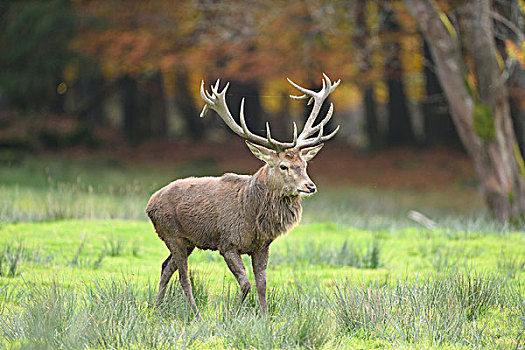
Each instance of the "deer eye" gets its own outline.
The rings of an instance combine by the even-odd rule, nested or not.
[[[280,165],[280,169],[283,170],[287,170],[288,168],[288,167],[284,165]]]

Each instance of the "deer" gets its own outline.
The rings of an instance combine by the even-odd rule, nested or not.
[[[260,310],[264,316],[268,311],[266,296],[266,273],[269,256],[269,246],[278,237],[288,232],[299,223],[302,215],[301,199],[311,196],[318,190],[306,172],[307,164],[321,149],[326,141],[334,137],[339,130],[339,124],[329,135],[324,135],[324,128],[333,115],[333,102],[323,120],[314,125],[324,101],[340,85],[341,79],[333,83],[324,72],[320,91],[310,90],[300,86],[287,77],[288,82],[303,94],[289,96],[295,100],[308,99],[308,105],[314,104],[301,132],[297,135],[297,124],[293,122],[293,142],[280,142],[271,137],[270,124],[266,121],[266,137],[256,135],[248,129],[244,114],[244,97],[240,106],[240,125],[235,121],[226,103],[226,94],[229,83],[220,91],[218,79],[208,92],[202,80],[200,92],[205,105],[200,116],[204,117],[209,109],[213,110],[235,134],[244,138],[249,150],[265,163],[254,175],[242,175],[227,173],[219,177],[190,177],[174,181],[154,193],[147,204],[146,212],[153,224],[156,233],[171,252],[162,264],[158,293],[155,305],[160,306],[164,298],[168,282],[178,269],[180,284],[194,314],[201,318],[194,299],[188,271],[188,258],[195,248],[219,251],[240,287],[240,302],[244,301],[251,288],[241,256],[247,253],[251,258]]]

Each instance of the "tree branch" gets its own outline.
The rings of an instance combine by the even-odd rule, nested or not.
[[[506,26],[509,29],[516,35],[519,41],[525,41],[525,36],[519,28],[512,22],[502,15],[496,12],[492,11],[490,11],[490,17]]]

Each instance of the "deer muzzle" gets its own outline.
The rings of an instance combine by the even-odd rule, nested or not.
[[[297,189],[299,196],[303,197],[307,197],[315,193],[316,191],[316,185],[312,182],[308,182],[304,184],[304,185]]]

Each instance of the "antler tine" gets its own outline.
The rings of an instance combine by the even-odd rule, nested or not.
[[[204,80],[202,80],[201,85],[200,93],[202,98],[203,99],[205,103],[210,104],[208,103],[213,103],[213,101],[211,101],[211,97],[207,91],[205,89],[205,85]]]
[[[291,80],[291,79],[287,77],[288,82],[298,90],[305,94],[306,95],[312,96],[313,95],[317,93],[313,91],[302,87],[297,84]],[[303,97],[306,98],[306,97],[307,96]],[[302,96],[301,98],[303,98]]]
[[[320,130],[321,126],[323,127],[328,123],[331,118],[333,114],[333,103],[330,103],[329,112],[328,110],[327,114],[323,120],[316,126],[311,129],[311,134],[313,134],[318,131]]]
[[[323,128],[321,125],[319,135],[314,138],[308,139],[301,144],[300,148],[304,148],[308,147],[313,146],[331,139],[332,138],[336,135],[340,128],[339,124],[329,135],[323,136],[322,137]]]
[[[324,78],[328,84],[328,86],[331,86],[331,81],[329,77],[323,72],[322,74]]]
[[[269,143],[273,143],[272,141],[270,128],[269,123],[267,120],[266,125],[266,130],[267,140]]]
[[[341,83],[341,79],[338,79],[335,83],[334,81],[333,85],[329,77],[324,73],[323,74],[324,80],[326,80],[328,86],[328,90],[326,92],[327,95],[331,94],[339,85]]]
[[[205,102],[206,103],[203,108],[200,114],[201,119],[202,118],[206,115],[208,110],[209,110],[209,104],[214,102],[211,99],[211,97],[205,89],[204,84],[205,86],[204,80],[202,80],[201,84],[200,93],[202,98]]]
[[[333,84],[330,90],[330,93],[334,91],[339,85],[341,83],[341,79],[337,79],[339,80]]]
[[[333,113],[333,104],[331,104],[327,114],[317,126],[313,126],[318,116],[322,105],[326,99],[339,85],[341,81],[340,79],[333,84],[330,78],[323,72],[322,87],[318,92],[304,88],[293,82],[291,79],[287,78],[291,85],[304,94],[301,96],[290,95],[294,99],[305,99],[309,97],[310,99],[308,102],[309,105],[313,100],[314,104],[312,110],[305,123],[302,131],[299,135],[297,141],[296,148],[302,148],[330,138],[334,136],[336,132],[332,132],[328,137],[323,137],[323,128],[331,118]],[[315,138],[309,138],[318,131],[320,133]]]
[[[263,145],[272,149],[278,150],[282,150],[288,148],[295,146],[293,144],[285,143],[280,142],[272,138],[271,135],[270,127],[268,122],[266,122],[266,139],[254,134],[249,130],[245,120],[244,109],[244,104],[245,98],[242,98],[241,102],[240,113],[240,123],[244,133],[244,135],[240,135],[250,141]]]
[[[304,94],[300,96],[294,95],[290,95],[288,96],[292,99],[299,100],[308,98],[308,95]]]
[[[340,128],[340,125],[339,125],[328,135],[324,136],[321,138],[321,142],[324,142],[332,138],[336,135]]]
[[[293,146],[291,147],[295,147],[297,143],[297,136],[298,138],[297,131],[297,126],[294,120],[293,125]]]
[[[265,139],[254,134],[249,130],[245,120],[244,109],[245,98],[244,97],[241,99],[240,114],[240,123],[243,131],[243,135],[240,134],[238,135],[248,140],[268,147],[272,148],[276,147],[270,143],[268,139]]]
[[[214,93],[218,94],[218,90],[220,82],[220,78],[219,80],[218,78],[215,84],[216,85],[211,85],[211,89]]]
[[[249,134],[249,130],[246,123],[244,113],[244,106],[245,100],[244,96],[241,100],[240,111],[240,123],[243,130],[246,134]]]
[[[320,125],[320,129],[318,135],[312,142],[313,145],[317,144],[321,141],[323,132],[324,125],[321,123],[322,124],[318,124]]]

